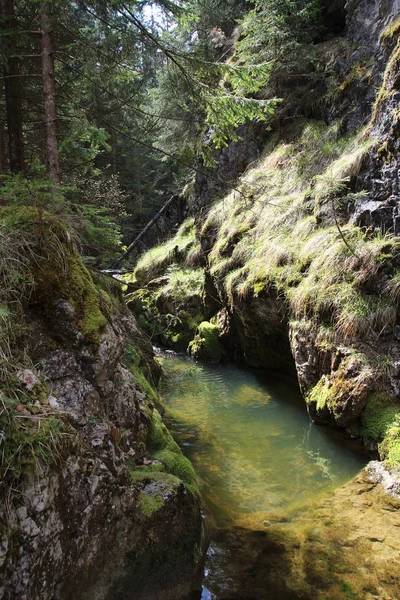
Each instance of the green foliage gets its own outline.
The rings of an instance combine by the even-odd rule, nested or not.
[[[234,130],[247,121],[266,121],[274,114],[277,100],[265,100],[249,98],[233,93],[225,92],[221,94],[211,94],[207,101],[207,111],[206,124],[211,131],[210,140],[215,148],[220,148],[240,139]],[[250,93],[246,84],[247,77],[240,77],[240,85],[236,72],[234,77],[227,77],[227,79],[232,86],[244,88],[245,92]],[[249,81],[254,82],[250,74],[248,74]],[[236,83],[234,86],[232,80]]]
[[[120,228],[112,218],[108,210],[103,207],[91,205],[81,205],[77,210],[80,214],[79,232],[81,241],[84,246],[84,250],[87,255],[85,258],[86,262],[103,263],[108,264],[121,250],[122,236]]]
[[[107,261],[120,250],[121,242],[121,235],[120,228],[117,222],[124,214],[122,202],[124,197],[117,180],[113,178],[107,180],[97,177],[86,178],[79,184],[62,187],[55,187],[53,182],[46,177],[38,167],[36,177],[26,178],[22,174],[2,176],[3,184],[0,191],[0,197],[3,205],[9,207],[7,218],[9,223],[14,220],[16,226],[24,221],[25,217],[21,207],[31,207],[44,212],[56,215],[79,240],[85,254],[90,254],[93,261],[99,263]]]
[[[81,175],[86,172],[93,172],[93,163],[96,157],[102,152],[112,150],[107,141],[110,135],[102,128],[94,125],[83,118],[80,121],[74,120],[68,134],[62,141],[59,147],[59,152],[62,159],[65,155],[66,161],[70,164],[81,165]]]
[[[298,72],[304,74],[313,70],[313,62],[316,57],[313,44],[314,38],[320,27],[320,2],[316,0],[255,0],[253,11],[249,11],[242,21],[243,32],[241,38],[237,43],[237,59],[240,64],[264,64],[268,65],[271,75],[272,94],[277,92],[278,88],[285,85],[288,77],[294,78]]]
[[[214,362],[219,362],[224,355],[224,351],[219,339],[220,337],[220,332],[218,326],[208,321],[204,321],[199,324],[196,335],[190,344],[188,349],[190,354],[196,358],[202,359]]]
[[[215,0],[190,0],[186,5],[186,10],[181,16],[179,21],[182,27],[187,29],[190,33],[195,29],[197,35],[211,53],[214,47],[218,50],[223,42],[221,37],[231,34],[237,25],[237,21],[245,12],[247,7],[245,0],[224,0],[224,2],[215,2]],[[221,35],[218,39],[217,34]],[[214,38],[210,36],[214,34]]]
[[[35,176],[29,179],[20,174],[1,175],[1,181],[0,196],[2,205],[15,206],[15,207],[30,206],[51,212],[58,213],[65,211],[66,206],[63,191],[59,188],[55,188],[54,184],[46,175],[42,166],[38,166],[36,170]]]
[[[270,69],[267,64],[248,64],[231,60],[215,60],[216,47],[229,43],[219,27],[215,7],[207,14],[202,12],[208,3],[203,2],[195,9],[201,13],[192,15],[192,19],[186,14],[180,25],[174,32],[174,49],[180,57],[165,65],[159,74],[158,85],[151,93],[153,104],[153,112],[166,119],[166,123],[161,124],[159,142],[163,148],[188,164],[201,152],[206,160],[210,161],[210,150],[224,146],[239,139],[235,131],[238,126],[250,120],[268,121],[274,112],[277,101],[255,96],[265,84],[269,77]],[[210,25],[215,15],[216,21],[208,31],[198,30],[201,20]],[[205,146],[199,136],[203,137],[206,132],[207,142]]]

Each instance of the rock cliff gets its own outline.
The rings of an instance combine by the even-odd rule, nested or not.
[[[119,286],[102,276],[97,276],[96,284],[82,263],[66,228],[49,215],[27,208],[18,224],[13,223],[12,235],[25,236],[28,259],[22,265],[31,275],[31,289],[18,309],[19,329],[14,338],[14,360],[2,363],[2,484],[0,562],[0,596],[5,599],[26,598],[33,600],[80,598],[178,598],[190,588],[198,560],[201,529],[198,493],[191,465],[184,457],[161,421],[157,408],[161,409],[155,387],[161,371],[154,359],[151,346],[122,302]],[[16,310],[7,317],[16,319]],[[47,224],[38,237],[44,220]]]

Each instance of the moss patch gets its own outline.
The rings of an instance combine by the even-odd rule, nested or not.
[[[306,398],[306,403],[315,403],[317,411],[320,411],[326,408],[330,409],[334,400],[334,393],[333,388],[331,383],[326,376],[323,376],[307,395]]]
[[[197,333],[193,341],[189,345],[189,351],[192,356],[201,359],[209,360],[215,362],[219,362],[224,355],[224,351],[219,339],[220,333],[218,326],[208,321],[203,321],[198,327]]]
[[[154,401],[157,405],[160,401],[158,394],[155,388],[147,365],[142,353],[138,347],[131,344],[126,346],[124,360],[126,365],[133,375],[142,392],[144,392],[150,400]],[[147,373],[146,377],[145,371]]]
[[[81,317],[81,330],[87,338],[94,342],[98,342],[100,333],[105,327],[107,323],[107,319],[101,311],[99,294],[88,271],[82,263],[80,257],[76,252],[72,252],[68,258],[68,271],[67,271],[64,285],[70,299],[77,310]]]
[[[363,416],[363,427],[366,437],[371,440],[379,442],[384,438],[388,430],[397,419],[400,419],[400,405],[393,396],[381,392],[376,392],[369,395],[366,407]]]
[[[140,492],[139,502],[140,504],[140,509],[143,515],[148,518],[152,517],[154,513],[158,511],[164,505],[164,501],[161,492],[154,495],[149,495],[143,492]]]
[[[166,472],[171,474],[183,481],[190,490],[198,495],[198,490],[195,473],[193,467],[188,459],[184,457],[178,445],[174,440],[163,422],[161,416],[156,409],[153,412],[148,439],[148,447],[153,453],[154,458],[162,463]]]
[[[378,447],[381,457],[386,460],[391,465],[400,464],[400,404],[396,397],[380,392],[375,392],[369,396],[362,420],[364,436],[367,442],[371,442],[378,443]]]

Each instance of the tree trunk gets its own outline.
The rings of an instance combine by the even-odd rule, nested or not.
[[[111,128],[111,149],[112,169],[112,173],[115,177],[118,173],[117,168],[117,146],[116,133],[114,128]]]
[[[6,172],[6,154],[5,133],[3,123],[0,123],[0,175],[4,175]]]
[[[9,165],[10,171],[15,173],[24,172],[24,154],[21,101],[19,70],[19,60],[17,56],[16,40],[16,36],[9,33],[12,30],[16,30],[16,21],[14,13],[14,0],[1,0],[1,15],[3,18],[3,24],[2,29],[8,31],[9,35],[7,37],[10,41],[9,51],[12,56],[8,58],[4,69],[4,86],[6,105],[9,158]]]
[[[55,85],[54,62],[52,49],[51,34],[51,24],[48,12],[49,3],[45,0],[41,5],[41,48],[42,66],[44,97],[44,105],[47,155],[47,169],[50,176],[58,186],[61,182],[60,169],[58,153],[56,102]]]

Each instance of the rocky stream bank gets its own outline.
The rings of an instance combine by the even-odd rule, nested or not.
[[[3,461],[2,500],[0,510],[0,595],[4,600],[107,599],[118,598],[175,599],[188,593],[197,570],[202,534],[199,494],[193,469],[163,424],[158,409],[162,410],[155,388],[160,376],[160,366],[155,362],[151,345],[122,301],[120,286],[104,277],[97,275],[96,283],[82,263],[67,230],[51,216],[27,208],[19,225],[13,227],[12,236],[24,235],[29,241],[28,259],[23,264],[32,279],[32,288],[20,304],[19,327],[15,334],[12,359],[3,361],[2,368],[7,369],[8,386],[1,390]],[[37,235],[46,219],[45,234]]]

